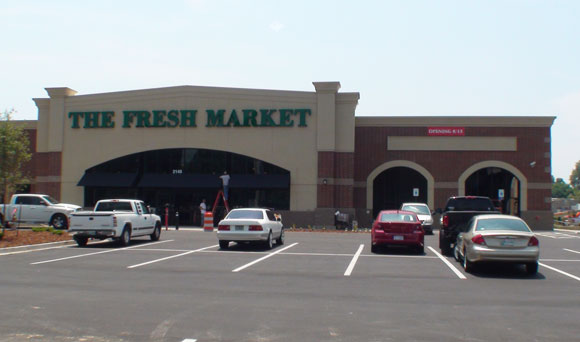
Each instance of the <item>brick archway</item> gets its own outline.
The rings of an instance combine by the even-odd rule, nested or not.
[[[424,167],[416,163],[405,160],[397,160],[391,161],[382,164],[376,168],[368,175],[366,183],[366,209],[373,210],[373,195],[374,197],[373,183],[376,177],[386,170],[396,167],[406,167],[414,170],[420,173],[427,181],[428,196],[427,205],[432,209],[434,205],[434,185],[435,183],[433,175]]]

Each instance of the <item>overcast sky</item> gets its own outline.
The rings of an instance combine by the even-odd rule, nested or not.
[[[580,1],[491,0],[359,1],[323,0],[262,1],[188,0],[11,1],[0,0],[1,39],[0,68],[0,110],[16,109],[15,119],[37,119],[37,110],[31,98],[46,97],[45,87],[69,87],[83,94],[184,85],[314,91],[313,81],[340,81],[344,92],[360,92],[361,97],[356,116],[471,115],[498,116],[557,116],[552,131],[552,175],[567,180],[580,156],[579,112],[580,105]]]

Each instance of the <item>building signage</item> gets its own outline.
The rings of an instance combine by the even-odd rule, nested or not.
[[[465,128],[463,127],[429,127],[428,130],[428,135],[431,136],[464,136],[465,134]]]
[[[202,115],[204,120],[202,124],[207,127],[307,127],[307,120],[311,113],[311,109],[244,109],[238,110],[208,109],[201,113],[194,109],[170,110],[126,110],[117,118],[115,111],[68,112],[68,117],[71,121],[71,128],[75,129],[82,128],[114,128],[118,124],[125,128],[192,127],[197,127],[197,119]]]

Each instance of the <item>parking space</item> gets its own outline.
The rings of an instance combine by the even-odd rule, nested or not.
[[[70,246],[47,246],[17,254],[0,251],[0,260],[3,266],[2,288],[12,296],[3,302],[5,309],[0,315],[0,329],[10,334],[32,333],[57,341],[72,337],[83,338],[83,327],[90,323],[92,336],[103,336],[103,341],[115,341],[114,336],[124,336],[122,340],[180,341],[259,340],[284,341],[290,339],[313,340],[380,340],[387,326],[394,339],[461,341],[464,336],[483,339],[486,334],[474,325],[470,332],[454,318],[434,325],[431,317],[463,317],[477,320],[499,310],[503,316],[490,318],[494,322],[514,330],[495,333],[498,339],[525,340],[523,336],[532,330],[547,341],[563,340],[577,332],[570,329],[580,307],[576,294],[580,287],[580,241],[573,234],[557,232],[540,233],[541,267],[537,276],[528,277],[520,266],[486,266],[467,274],[453,258],[439,255],[438,234],[426,236],[425,254],[421,255],[403,248],[389,248],[371,254],[369,234],[288,232],[286,243],[269,250],[261,246],[232,244],[225,250],[219,248],[215,234],[201,231],[164,231],[159,242],[135,239],[129,247],[122,248],[110,242],[95,242],[84,248]],[[19,323],[22,318],[45,319],[44,328],[25,326]],[[541,330],[536,325],[545,318],[555,322]],[[410,318],[417,329],[406,331],[397,327],[409,324]],[[55,329],[47,329],[46,324],[64,329],[66,337]],[[295,325],[307,325],[305,329],[296,332]],[[115,311],[113,317],[101,317],[111,310]],[[128,320],[125,324],[118,323],[119,317]],[[462,332],[457,336],[448,333],[453,330]],[[20,311],[18,318],[7,313]]]
[[[471,275],[464,272],[453,258],[443,256],[439,254],[437,233],[426,237],[425,254],[419,255],[405,248],[391,247],[381,250],[377,253],[370,253],[370,234],[316,233],[288,233],[289,239],[287,244],[268,251],[260,245],[240,244],[232,244],[225,250],[219,248],[214,233],[195,231],[165,231],[163,240],[156,242],[151,242],[146,239],[135,239],[129,247],[120,247],[109,241],[94,241],[84,248],[79,248],[75,245],[61,246],[42,246],[36,249],[23,251],[13,250],[1,252],[0,256],[11,256],[17,264],[28,264],[32,266],[55,264],[65,264],[72,267],[77,266],[90,267],[91,265],[100,266],[109,259],[118,261],[121,254],[123,263],[116,263],[114,267],[149,270],[185,264],[193,271],[205,264],[202,260],[211,259],[212,269],[228,272],[256,271],[263,270],[269,271],[316,273],[329,276],[341,276],[430,277],[456,279],[468,279]],[[580,273],[580,243],[579,236],[573,233],[561,232],[543,232],[538,234],[542,248],[541,258],[542,266],[551,271],[575,279]]]

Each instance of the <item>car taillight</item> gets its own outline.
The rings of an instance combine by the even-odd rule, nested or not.
[[[448,215],[444,215],[442,219],[442,224],[445,228],[446,227],[449,225],[449,219]]]
[[[482,235],[481,234],[477,234],[479,235],[476,235],[471,239],[473,243],[481,245],[486,245],[485,241]]]
[[[249,231],[262,231],[263,229],[261,225],[250,225],[249,227]]]
[[[416,234],[423,232],[422,226],[419,224],[420,225],[416,225],[414,228],[414,229],[413,233],[417,233]]]
[[[532,236],[529,241],[528,246],[539,246],[539,240],[534,236]]]
[[[218,231],[228,231],[230,230],[230,226],[228,225],[218,225]]]
[[[113,226],[116,227],[117,225],[117,217],[115,216],[113,216]]]

